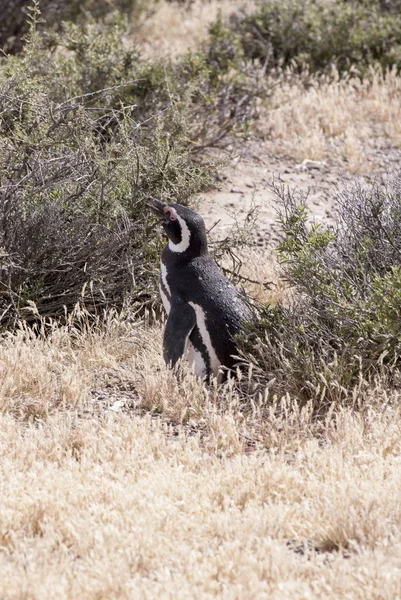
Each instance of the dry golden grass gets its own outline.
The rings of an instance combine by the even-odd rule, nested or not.
[[[55,328],[48,339],[21,331],[3,341],[0,347],[0,476],[2,500],[0,507],[0,597],[5,599],[180,598],[387,598],[392,600],[401,596],[401,480],[399,476],[401,444],[401,417],[397,402],[380,387],[364,392],[364,410],[338,409],[320,423],[312,419],[311,405],[301,410],[288,398],[270,400],[267,394],[246,403],[230,382],[220,390],[200,383],[187,373],[179,381],[165,369],[160,356],[161,327],[128,323],[110,315],[104,328],[93,329]]]
[[[196,50],[206,38],[209,26],[215,21],[220,13],[224,19],[235,11],[240,9],[250,11],[257,4],[256,0],[195,0],[188,5],[171,2],[161,2],[156,4],[151,15],[144,19],[138,28],[134,38],[135,43],[139,45],[143,52],[148,55],[159,54],[168,54],[174,56],[184,53],[189,50]]]
[[[201,383],[185,370],[179,379],[166,369],[161,356],[162,325],[138,320],[130,323],[110,314],[103,325],[90,329],[83,314],[80,327],[50,327],[43,336],[23,328],[0,340],[0,599],[8,600],[158,598],[297,599],[360,600],[401,598],[401,417],[398,397],[390,396],[381,385],[356,389],[352,408],[335,407],[323,422],[315,420],[311,404],[301,409],[289,398],[270,398],[268,389],[255,396],[251,380],[241,382],[242,392],[231,381],[219,388]],[[400,79],[393,74],[373,76],[372,82],[314,81],[307,90],[300,81],[283,83],[276,87],[271,105],[262,107],[258,130],[272,141],[274,149],[300,159],[347,158],[351,171],[366,169],[370,150],[383,139],[400,145]],[[148,51],[179,52],[198,45],[219,7],[227,14],[237,3],[196,1],[189,14],[164,2],[140,33]],[[263,250],[249,249],[241,253],[243,275],[251,280],[276,281],[275,259]],[[285,293],[280,287],[270,290],[249,281],[243,286],[260,301],[273,303]]]
[[[355,173],[370,170],[374,167],[375,151],[386,142],[397,148],[401,145],[401,128],[399,116],[401,109],[401,77],[394,71],[388,72],[372,71],[369,77],[363,80],[356,79],[341,79],[335,76],[330,78],[294,77],[287,79],[276,86],[271,99],[262,105],[257,126],[258,132],[266,138],[272,141],[273,150],[278,153],[283,153],[299,160],[307,159],[320,160],[329,158],[346,160],[348,170]]]

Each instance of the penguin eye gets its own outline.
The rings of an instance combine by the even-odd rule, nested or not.
[[[170,220],[173,221],[177,220],[177,218],[175,214],[172,209],[168,208],[170,207],[165,207],[164,209],[164,213],[167,214],[169,214]]]

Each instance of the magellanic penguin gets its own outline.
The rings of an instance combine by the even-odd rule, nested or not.
[[[162,252],[161,265],[160,290],[162,301],[168,316],[164,333],[163,345],[164,357],[167,364],[173,367],[188,352],[188,359],[194,370],[196,376],[203,377],[216,376],[220,381],[224,375],[222,367],[230,368],[234,366],[234,357],[236,351],[235,336],[241,332],[245,321],[251,317],[249,308],[238,291],[222,273],[208,252],[205,224],[201,216],[189,208],[179,204],[165,204],[151,197],[148,205],[158,217],[168,237],[168,243]]]

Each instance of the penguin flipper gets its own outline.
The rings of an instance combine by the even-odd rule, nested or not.
[[[163,346],[163,352],[165,361],[168,366],[174,367],[178,360],[183,357],[186,349],[188,339],[192,331],[196,324],[196,315],[194,309],[188,304],[179,299],[175,298],[172,302],[164,333]]]

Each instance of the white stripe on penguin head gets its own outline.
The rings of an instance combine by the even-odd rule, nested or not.
[[[178,253],[184,252],[189,248],[190,242],[191,233],[184,219],[182,219],[172,207],[168,207],[168,211],[174,216],[179,223],[181,228],[181,240],[178,244],[174,244],[170,239],[168,245],[171,251]]]

